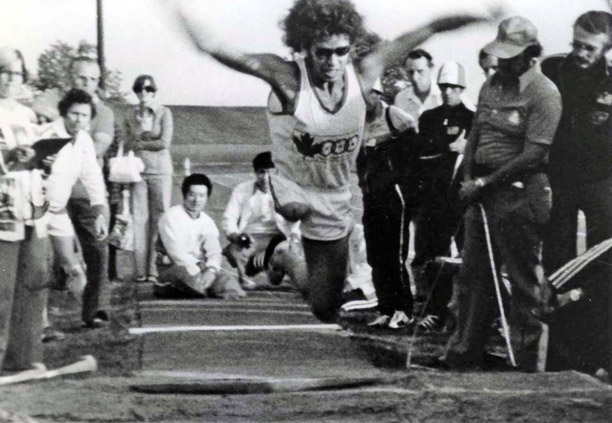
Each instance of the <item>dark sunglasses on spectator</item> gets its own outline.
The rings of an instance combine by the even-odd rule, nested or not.
[[[315,48],[315,55],[319,58],[329,58],[334,55],[341,57],[347,55],[350,51],[350,46],[346,46],[340,47],[334,49],[328,48]]]
[[[135,89],[135,93],[139,93],[143,91],[145,91],[149,93],[151,93],[155,92],[155,88],[154,88],[151,86],[145,86],[143,87],[139,87]]]

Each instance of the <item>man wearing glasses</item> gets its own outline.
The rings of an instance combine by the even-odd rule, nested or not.
[[[195,14],[185,9],[186,1],[177,10],[177,17],[198,49],[233,69],[252,75],[267,82],[272,88],[268,108],[268,117],[273,149],[273,160],[279,172],[272,179],[271,190],[276,202],[276,209],[289,221],[301,221],[304,251],[309,275],[309,302],[316,317],[325,322],[334,321],[342,301],[341,296],[346,277],[350,234],[353,224],[351,211],[350,170],[358,154],[367,108],[376,105],[365,103],[373,86],[385,67],[400,60],[409,51],[436,33],[454,29],[479,20],[471,16],[454,16],[437,20],[413,32],[406,33],[394,41],[381,46],[353,64],[349,54],[354,43],[365,34],[363,19],[350,0],[296,0],[282,23],[285,44],[295,53],[295,60],[287,61],[275,54],[245,54],[221,42],[205,28],[196,24]]]
[[[544,246],[544,265],[547,273],[551,274],[564,264],[576,256],[577,228],[577,218],[579,209],[585,214],[587,225],[587,244],[589,248],[612,237],[612,137],[612,79],[609,74],[605,56],[612,45],[612,14],[601,11],[589,11],[578,17],[573,28],[572,51],[566,55],[550,57],[542,63],[542,70],[558,87],[563,99],[563,114],[550,153],[549,173],[553,195],[553,205],[549,227]],[[600,282],[592,283],[590,298],[575,305],[571,326],[551,325],[551,358],[548,364],[578,366],[581,370],[594,372],[599,368],[609,369],[610,364],[611,300],[609,264],[590,266],[587,279]],[[553,355],[557,345],[553,341],[571,333],[573,349],[582,344],[586,346],[579,354],[564,358]],[[611,263],[610,256],[599,259],[603,262]]]

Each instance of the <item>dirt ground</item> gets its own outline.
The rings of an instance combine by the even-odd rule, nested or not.
[[[0,421],[81,422],[343,422],[371,423],[378,422],[612,422],[612,388],[591,377],[575,372],[528,374],[509,372],[484,372],[466,373],[446,372],[419,367],[409,370],[404,369],[407,335],[372,334],[363,328],[359,330],[361,318],[346,319],[343,335],[352,338],[356,348],[367,353],[371,360],[381,368],[384,376],[378,385],[342,390],[240,395],[143,394],[129,389],[135,384],[177,381],[138,373],[142,360],[139,356],[141,338],[129,335],[126,330],[130,322],[139,322],[139,309],[136,298],[142,295],[143,288],[136,290],[131,282],[112,284],[112,323],[109,329],[84,332],[77,328],[75,311],[53,315],[59,327],[67,331],[69,337],[64,343],[47,344],[45,358],[48,367],[57,367],[83,355],[93,353],[99,359],[99,372],[92,376],[67,378],[0,388],[0,409],[30,417],[34,420],[21,420],[0,414]],[[419,337],[414,363],[423,363],[440,352],[442,336]],[[55,293],[55,305],[64,301],[61,294]],[[275,362],[262,362],[273,373]]]

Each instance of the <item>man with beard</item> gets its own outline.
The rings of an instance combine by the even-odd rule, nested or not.
[[[612,81],[606,63],[605,55],[612,45],[612,14],[601,11],[589,11],[578,17],[573,28],[572,50],[569,54],[547,58],[542,64],[542,70],[558,87],[563,99],[563,113],[550,154],[550,175],[553,194],[553,207],[544,246],[544,265],[547,273],[551,273],[576,256],[577,228],[577,217],[580,210],[585,214],[587,226],[587,246],[590,248],[612,236],[612,118]],[[610,368],[611,301],[610,276],[609,264],[594,264],[589,267],[583,276],[592,281],[588,299],[576,305],[572,312],[573,316],[564,325],[559,321],[551,327],[551,366],[569,366],[594,373],[598,368]],[[571,348],[581,348],[580,354],[571,353],[563,359],[555,352],[560,335],[570,342]],[[611,263],[612,258],[601,258],[601,262]]]
[[[558,91],[552,82],[541,73],[538,59],[543,49],[537,39],[537,29],[528,19],[517,16],[501,21],[496,40],[486,45],[483,51],[498,58],[498,71],[483,86],[469,139],[465,151],[465,177],[459,194],[469,205],[465,215],[465,238],[462,264],[457,285],[457,323],[442,363],[451,368],[480,368],[488,363],[485,348],[489,328],[497,313],[496,293],[492,271],[499,273],[501,265],[505,266],[512,288],[510,313],[512,344],[519,368],[526,371],[543,371],[545,327],[533,314],[545,308],[548,302],[548,284],[544,276],[540,258],[541,232],[550,212],[550,188],[544,167],[561,113],[561,99]]]

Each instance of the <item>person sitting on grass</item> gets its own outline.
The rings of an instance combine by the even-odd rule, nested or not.
[[[274,210],[274,201],[270,189],[268,173],[275,169],[270,151],[257,154],[252,161],[256,179],[240,183],[233,190],[223,216],[222,226],[230,242],[222,253],[233,267],[237,269],[241,286],[245,289],[255,289],[255,283],[244,277],[255,275],[263,270],[267,271],[268,281],[275,286],[281,283],[285,274],[288,274],[293,284],[298,286],[305,283],[307,276],[304,258],[300,240],[299,222],[287,222],[281,215]]]
[[[172,207],[161,217],[158,226],[161,255],[165,260],[158,260],[158,265],[165,264],[166,269],[160,265],[160,282],[154,283],[154,294],[159,297],[214,297],[228,299],[244,298],[246,294],[236,279],[226,273],[221,273],[222,251],[219,240],[219,232],[213,220],[203,211],[212,191],[212,183],[205,174],[193,174],[186,177],[182,183],[183,203]]]

